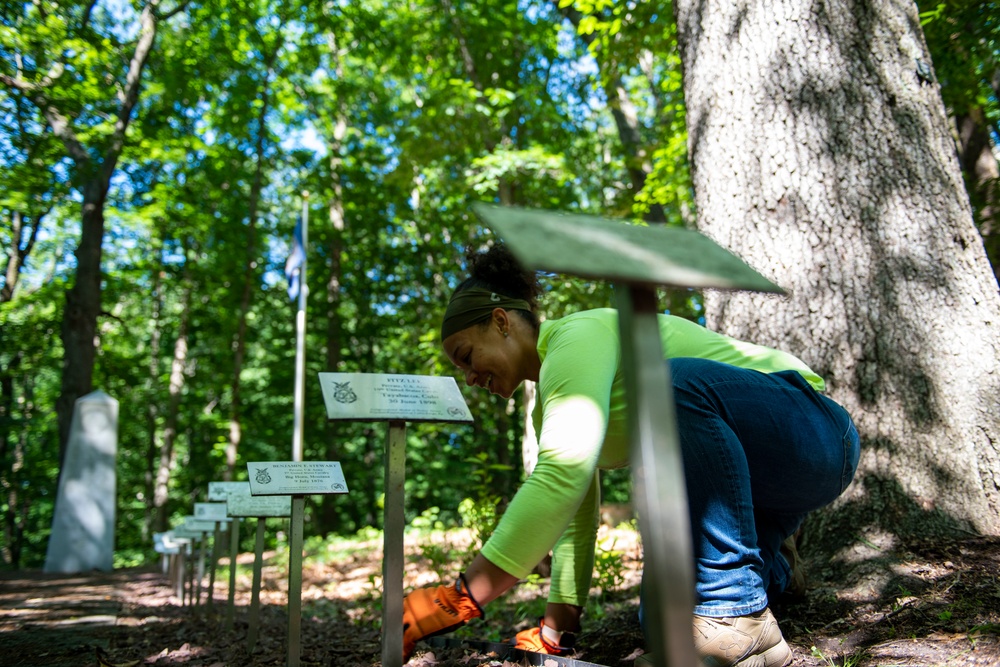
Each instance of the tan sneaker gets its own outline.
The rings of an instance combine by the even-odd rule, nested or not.
[[[791,652],[781,633],[777,623],[769,609],[765,609],[752,615],[736,617],[716,618],[694,615],[694,636],[695,650],[705,667],[783,667],[791,661]]]

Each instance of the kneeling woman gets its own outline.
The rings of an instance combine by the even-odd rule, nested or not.
[[[468,620],[483,615],[483,607],[524,578],[549,551],[553,552],[551,584],[545,615],[538,626],[517,634],[519,648],[558,655],[572,649],[592,578],[599,502],[599,469],[626,466],[629,452],[617,312],[612,309],[590,310],[540,324],[534,312],[540,288],[535,274],[522,269],[504,245],[494,245],[489,251],[469,256],[470,277],[454,291],[440,331],[446,356],[465,374],[466,382],[509,398],[525,379],[538,382],[538,401],[533,417],[539,438],[538,462],[531,476],[519,488],[490,539],[454,585],[416,590],[404,600],[404,652],[408,657],[419,639],[455,629]],[[660,332],[670,368],[689,501],[696,579],[693,625],[696,652],[708,665],[787,665],[792,656],[768,607],[768,593],[782,592],[789,582],[790,566],[780,552],[781,542],[794,533],[807,513],[834,501],[852,479],[859,457],[858,433],[845,409],[821,394],[825,382],[795,356],[723,336],[682,318],[660,315]]]

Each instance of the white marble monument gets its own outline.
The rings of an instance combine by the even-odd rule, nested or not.
[[[113,563],[116,505],[116,459],[118,424],[118,401],[100,391],[95,391],[76,400],[68,444],[62,470],[44,570],[45,572],[76,573],[94,570],[112,571]]]

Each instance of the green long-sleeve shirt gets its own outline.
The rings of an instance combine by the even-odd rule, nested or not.
[[[487,559],[510,574],[522,579],[552,549],[553,565],[549,601],[583,606],[588,596],[593,567],[600,496],[598,469],[621,467],[628,464],[629,450],[617,310],[596,309],[541,323],[537,346],[541,364],[536,407],[532,416],[539,439],[538,461],[532,474],[519,489],[482,552]],[[796,370],[818,391],[824,388],[823,380],[792,354],[726,337],[680,317],[659,315],[659,325],[666,358],[691,357],[704,358],[764,372]]]

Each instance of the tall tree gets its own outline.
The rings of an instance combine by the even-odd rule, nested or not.
[[[61,333],[64,350],[62,390],[56,405],[59,425],[60,461],[64,458],[75,401],[92,390],[98,319],[101,313],[101,261],[105,227],[105,203],[141,89],[143,71],[152,50],[159,24],[184,9],[186,2],[180,1],[164,11],[159,0],[146,0],[135,18],[138,28],[135,40],[119,37],[119,19],[93,1],[57,4],[23,3],[16,40],[6,46],[0,82],[37,106],[53,134],[60,139],[75,168],[75,180],[82,198],[80,240],[75,253],[77,262],[74,284],[67,290]]]
[[[973,222],[944,108],[913,4],[831,0],[810,4],[781,0],[766,2],[680,0],[676,5],[688,116],[689,148],[699,228],[789,291],[788,299],[749,294],[710,294],[705,298],[708,324],[727,333],[795,351],[827,379],[830,394],[851,410],[863,439],[861,468],[838,513],[827,514],[822,524],[856,535],[860,527],[901,535],[970,531],[1000,534],[1000,329],[1000,296]]]

